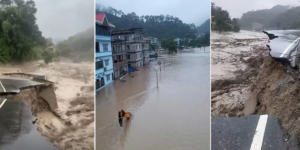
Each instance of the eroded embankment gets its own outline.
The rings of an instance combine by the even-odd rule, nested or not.
[[[242,60],[237,63],[238,65],[242,63],[246,65],[246,69],[240,70],[238,74],[236,70],[233,72],[234,76],[230,75],[226,78],[217,78],[212,83],[212,115],[217,116],[233,117],[254,114],[263,114],[274,115],[278,117],[280,125],[282,126],[284,131],[289,134],[286,135],[300,139],[300,126],[299,128],[300,120],[300,71],[292,68],[287,64],[276,61],[269,56],[267,48],[262,48],[256,47],[249,48],[254,55],[244,56],[235,54],[229,56],[237,60]],[[222,44],[228,44],[223,48],[219,48],[217,44],[215,49],[225,50],[229,47],[238,47],[237,44],[226,42]],[[215,54],[212,49],[212,55],[220,55],[225,56],[218,52]],[[284,137],[284,140],[290,141],[289,137]],[[228,58],[223,60],[228,61]],[[246,59],[248,61],[242,61]],[[231,61],[230,64],[234,64]]]
[[[251,87],[252,93],[257,101],[256,114],[267,114],[274,115],[278,117],[282,126],[289,134],[294,135],[299,139],[300,137],[300,126],[299,128],[300,120],[300,77],[299,70],[293,70],[290,66],[282,64],[270,58],[267,58],[261,68],[256,80]]]
[[[15,95],[7,96],[11,99],[23,101],[30,105],[33,115],[37,117],[36,123],[38,131],[57,147],[63,150],[76,149],[76,150],[85,149],[93,149],[94,145],[90,140],[94,137],[91,133],[84,134],[85,131],[84,128],[92,128],[88,126],[94,122],[94,115],[87,115],[85,119],[78,120],[78,122],[71,121],[69,117],[75,116],[79,114],[83,111],[88,111],[92,108],[90,100],[94,97],[84,96],[80,96],[70,101],[70,106],[69,110],[65,112],[58,109],[58,108],[54,109],[50,105],[54,106],[56,102],[55,95],[51,94],[49,91],[53,90],[53,94],[55,89],[51,86],[40,86],[38,87],[22,90],[19,94]],[[85,87],[81,89],[84,90],[90,87]],[[77,105],[82,105],[82,107],[76,107]],[[45,93],[43,92],[47,92],[47,97]]]
[[[54,62],[48,65],[44,65],[34,72],[34,73],[46,75],[48,80],[54,82],[54,84],[47,86],[40,86],[23,90],[18,94],[10,97],[10,99],[19,100],[23,101],[29,104],[31,107],[33,115],[37,117],[36,124],[39,132],[57,147],[62,150],[89,150],[94,149],[94,89],[93,82],[94,84],[93,63],[79,63],[75,64],[67,61],[65,62]]]
[[[212,92],[211,97],[211,112],[213,116],[225,116],[229,117],[234,116],[240,116],[244,114],[243,110],[246,102],[249,96],[250,87],[255,78],[258,74],[260,66],[262,65],[265,58],[268,57],[268,52],[267,48],[264,43],[264,36],[260,37],[258,33],[250,33],[254,35],[248,36],[241,36],[242,34],[231,33],[219,34],[213,33],[212,44],[212,83],[211,88]],[[256,104],[248,104],[252,106]]]

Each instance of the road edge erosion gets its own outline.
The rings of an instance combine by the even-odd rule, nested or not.
[[[272,115],[278,117],[278,122],[284,133],[282,140],[292,149],[296,147],[299,149],[300,127],[296,125],[300,123],[300,71],[294,69],[289,65],[276,61],[269,56],[268,53],[267,47],[260,49],[266,52],[256,55],[239,55],[235,54],[230,56],[237,60],[252,60],[256,63],[245,63],[246,61],[237,61],[240,63],[244,63],[247,65],[246,69],[238,71],[233,71],[234,76],[213,80],[212,83],[211,105],[212,107],[211,112],[213,117],[221,116],[224,117],[240,117],[250,115],[265,115],[263,114]],[[231,42],[234,38],[225,38],[229,35],[223,35],[225,40],[212,41],[212,53],[217,53],[215,59],[223,55],[220,51],[234,48],[238,49],[242,48]],[[260,48],[251,46],[253,48],[251,53],[257,53]],[[250,44],[247,49],[251,49]],[[250,73],[252,69],[254,72]],[[262,34],[261,37],[265,37]],[[261,44],[263,38],[261,38]]]

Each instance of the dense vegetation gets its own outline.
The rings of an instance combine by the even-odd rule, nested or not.
[[[210,28],[211,24],[210,23],[210,19],[209,19],[204,22],[204,23],[197,27],[196,28],[198,35],[205,34],[210,32]]]
[[[124,14],[121,10],[117,10],[111,7],[105,7],[101,5],[97,5],[96,9],[96,13],[105,12],[107,16],[109,21],[115,25],[117,27],[114,29],[127,29],[136,27],[140,27],[144,28],[144,31],[146,35],[156,37],[159,39],[176,38],[196,38],[196,26],[193,24],[187,24],[182,22],[179,18],[168,15],[161,15],[157,16],[151,15],[141,16],[137,16],[134,12],[126,14]]]
[[[36,19],[35,15],[37,11],[34,1],[30,0],[26,1],[22,0],[0,0],[0,24],[1,22],[0,31],[0,63],[20,62],[42,59],[47,63],[51,62],[53,57],[58,56],[67,56],[72,50],[82,52],[83,56],[94,60],[93,54],[93,50],[94,32],[92,28],[84,32],[77,35],[71,37],[67,40],[62,42],[56,46],[57,53],[52,52],[46,48],[54,45],[52,39],[50,38],[45,39],[42,35],[42,33],[36,23]]]
[[[94,60],[94,49],[93,51],[94,45],[94,28],[92,27],[82,32],[78,33],[75,35],[70,37],[66,40],[60,42],[59,41],[55,47],[58,56],[69,57],[71,53],[75,53],[77,55],[83,60]]]
[[[209,40],[210,24],[210,20],[205,21],[201,26],[197,27],[193,24],[187,24],[182,22],[179,18],[168,15],[163,15],[155,16],[151,15],[141,16],[137,16],[134,12],[126,14],[120,10],[116,10],[115,8],[110,7],[106,7],[100,4],[96,4],[96,13],[105,12],[109,21],[116,26],[115,30],[122,29],[127,29],[131,28],[140,27],[144,28],[145,35],[148,36],[156,37],[164,43],[163,47],[167,45],[168,49],[173,49],[174,39],[176,38],[185,39],[191,41],[195,41],[191,43],[189,42],[184,46],[194,45],[209,46]],[[199,41],[201,43],[194,44]]]
[[[1,22],[0,31],[0,63],[6,63],[14,61],[16,62],[20,62],[28,60],[35,59],[39,54],[39,50],[46,47],[46,41],[38,27],[36,23],[36,19],[35,14],[37,11],[34,1],[30,0],[26,1],[22,0],[0,0],[0,24]]]
[[[239,32],[240,30],[240,26],[238,22],[238,19],[236,18],[231,19],[229,14],[227,10],[223,10],[221,7],[217,6],[213,3],[212,2],[211,9],[212,20],[215,24],[212,28],[212,30],[218,30],[219,32],[226,31],[230,31]]]
[[[289,8],[289,6],[284,6],[278,5],[271,8],[272,9],[267,9],[252,11],[250,11],[246,13],[244,13],[239,21],[240,24],[242,29],[248,29],[248,30],[252,29],[252,27],[253,23],[257,23],[267,28],[273,28],[286,26],[286,25],[294,22],[295,21],[297,22],[298,17],[300,14],[300,9],[294,8],[286,12]],[[298,14],[297,12],[298,9]],[[300,21],[299,19],[298,22]]]

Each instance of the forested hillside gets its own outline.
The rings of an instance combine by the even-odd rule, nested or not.
[[[242,29],[252,29],[252,23],[258,23],[262,25],[267,28],[273,28],[279,25],[278,22],[281,22],[285,20],[282,18],[280,19],[281,14],[285,12],[289,9],[289,6],[284,6],[278,5],[271,8],[272,9],[267,9],[252,11],[247,12],[243,14],[239,21],[240,24]],[[296,19],[294,17],[290,16],[285,19],[290,20]],[[299,16],[299,13],[298,14]],[[279,19],[281,20],[278,20]]]
[[[92,27],[82,32],[76,34],[63,41],[58,42],[56,46],[55,46],[57,51],[63,56],[68,56],[70,53],[75,52],[85,59],[94,59],[93,55],[94,51],[93,52],[94,42],[94,28]]]
[[[199,35],[200,34],[209,33],[210,31],[210,19],[207,20],[202,24],[200,26],[196,27],[196,29]]]
[[[46,41],[38,27],[36,23],[36,19],[35,15],[37,11],[34,1],[30,0],[26,1],[22,0],[6,0],[4,1],[0,1],[1,8],[0,11],[0,24],[1,22],[0,31],[0,63],[19,62],[27,61],[34,59],[38,57],[38,51],[46,47]]]
[[[134,13],[134,12],[126,14],[121,11],[122,10],[117,10],[111,7],[105,7],[99,4],[96,7],[96,13],[105,12],[106,12],[109,21],[117,27],[114,29],[126,29],[136,27],[140,27],[144,28],[144,31],[146,35],[156,37],[160,39],[173,38],[196,38],[196,32],[197,34],[196,26],[193,24],[188,24],[184,23],[178,18],[173,16],[167,15],[161,15],[157,16],[153,15],[139,16]]]

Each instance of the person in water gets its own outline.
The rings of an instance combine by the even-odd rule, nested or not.
[[[122,128],[123,125],[123,119],[122,115],[123,117],[122,111],[119,111],[118,113],[119,123]]]
[[[132,113],[125,110],[121,109],[122,110],[118,112],[119,123],[122,128],[123,124],[123,119],[124,117],[128,119],[130,119],[132,115]]]

